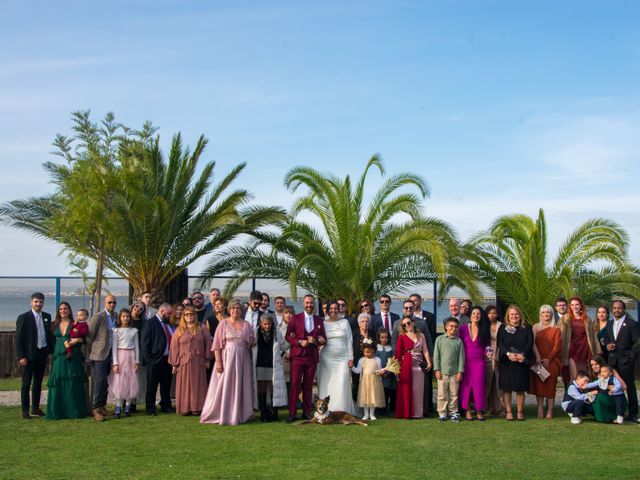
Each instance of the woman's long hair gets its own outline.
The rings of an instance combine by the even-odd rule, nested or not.
[[[61,301],[57,308],[55,319],[51,327],[53,333],[55,330],[59,325],[61,322],[61,317],[59,312],[60,308],[60,306],[65,305],[66,305],[69,310],[69,317],[70,323],[74,321],[71,307],[69,303],[65,301]]]

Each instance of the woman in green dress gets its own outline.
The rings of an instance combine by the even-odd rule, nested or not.
[[[71,307],[67,302],[61,302],[52,328],[56,340],[48,382],[48,393],[46,419],[82,418],[88,415],[86,402],[84,357],[81,350],[82,338],[71,338],[70,333],[74,323],[72,318]],[[67,356],[67,346],[71,347],[72,355]]]

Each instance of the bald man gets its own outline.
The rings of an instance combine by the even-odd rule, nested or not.
[[[93,365],[93,408],[92,412],[96,421],[104,421],[107,414],[105,409],[107,401],[108,391],[108,376],[112,366],[112,353],[111,349],[112,333],[117,318],[115,309],[117,305],[116,298],[112,295],[107,295],[104,300],[104,309],[94,315],[89,322],[89,329],[87,337],[87,343],[89,351],[89,359]]]

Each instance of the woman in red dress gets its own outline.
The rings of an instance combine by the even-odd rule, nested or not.
[[[543,382],[536,374],[532,373],[529,392],[537,396],[538,418],[545,418],[544,399],[547,398],[546,418],[552,420],[557,380],[562,368],[562,342],[560,329],[553,324],[553,308],[549,305],[543,305],[539,312],[539,323],[533,325],[532,329],[534,336],[534,345],[533,349],[537,364],[541,364],[551,375]]]
[[[602,353],[600,347],[597,337],[597,333],[595,324],[587,315],[584,303],[580,297],[572,297],[570,300],[570,306],[569,310],[562,319],[560,325],[562,337],[563,351],[563,365],[569,369],[569,381],[575,380],[578,370],[588,371],[590,358],[594,355]]]
[[[424,374],[420,364],[425,365],[426,371],[430,370],[432,365],[430,355],[425,337],[420,331],[416,331],[412,316],[406,316],[401,319],[398,339],[396,345],[395,358],[402,364],[398,380],[396,394],[396,418],[423,418]]]

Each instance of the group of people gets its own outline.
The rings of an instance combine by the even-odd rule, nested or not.
[[[303,311],[297,314],[283,297],[276,297],[271,311],[269,294],[253,291],[246,303],[221,297],[219,289],[211,289],[207,306],[203,292],[195,292],[176,306],[164,302],[156,309],[150,306],[151,294],[146,292],[130,307],[116,311],[116,297],[107,295],[103,309],[88,320],[88,312],[80,309],[74,319],[69,303],[61,302],[54,320],[43,311],[44,295],[33,293],[30,311],[18,316],[16,328],[16,354],[23,371],[21,397],[23,417],[78,418],[92,413],[97,421],[136,414],[138,403],[145,402],[146,414],[156,416],[158,388],[160,412],[200,416],[200,422],[230,425],[248,422],[258,410],[261,422],[278,421],[278,408],[287,408],[287,422],[312,418],[314,385],[320,398],[329,398],[329,410],[342,411],[373,421],[379,413],[408,419],[432,416],[436,411],[440,421],[485,420],[485,415],[503,416],[508,420],[524,420],[525,391],[536,396],[539,418],[552,418],[558,378],[562,378],[565,388],[561,406],[576,424],[588,413],[600,421],[622,423],[626,412],[628,421],[637,421],[638,403],[634,380],[636,345],[640,330],[620,299],[598,309],[595,321],[589,318],[581,298],[557,299],[556,304],[541,306],[538,322],[529,327],[519,306],[508,306],[501,321],[496,306],[473,306],[469,300],[451,299],[443,333],[439,335],[434,314],[422,309],[422,298],[415,293],[402,303],[402,316],[392,312],[390,295],[381,295],[377,313],[371,300],[360,301],[358,315],[349,316],[344,298],[321,303],[321,315],[316,314],[316,298],[311,294],[303,298]],[[39,408],[41,385],[50,352],[52,357],[46,414]],[[437,381],[437,404],[433,402],[433,376]],[[115,405],[114,412],[106,412],[107,402]],[[513,392],[516,396],[515,415],[512,403]]]

